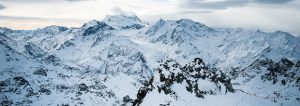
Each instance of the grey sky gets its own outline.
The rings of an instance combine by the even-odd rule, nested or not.
[[[291,1],[293,0],[254,0],[255,2],[262,3],[268,3],[277,4],[286,3]]]
[[[18,29],[34,29],[39,27],[43,27],[54,24],[72,27],[72,26],[77,27],[90,20],[95,19],[102,19],[107,15],[123,13],[130,14],[135,14],[143,20],[150,22],[156,21],[160,18],[169,19],[175,19],[188,18],[205,24],[212,27],[232,27],[251,28],[249,29],[258,28],[267,31],[281,30],[300,35],[300,0],[0,0],[0,26]]]
[[[180,0],[181,3],[179,5],[184,8],[208,9],[225,9],[233,7],[240,7],[245,6],[249,4],[255,4],[266,5],[270,4],[275,5],[281,5],[291,1],[293,0],[228,0],[218,1],[208,2],[204,0]]]
[[[5,9],[5,6],[4,6],[0,4],[0,10]]]
[[[93,1],[91,0],[65,0],[68,1],[74,2],[87,1]]]

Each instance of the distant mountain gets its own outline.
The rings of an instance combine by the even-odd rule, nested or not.
[[[117,105],[127,106],[131,105],[152,106],[160,105],[165,106],[199,105],[218,106],[254,106],[297,106],[300,102],[300,38],[292,35],[287,32],[278,31],[274,32],[264,32],[260,30],[248,30],[237,28],[213,28],[189,19],[171,20],[161,19],[153,23],[147,23],[142,21],[136,16],[115,15],[117,16],[108,16],[102,20],[92,20],[77,28],[69,28],[61,26],[51,26],[34,30],[16,30],[0,27],[0,99],[0,105],[57,105],[61,106],[72,105],[102,105],[106,106]]]

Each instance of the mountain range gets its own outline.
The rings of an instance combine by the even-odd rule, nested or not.
[[[137,16],[115,15],[108,16],[101,20],[92,20],[79,27],[50,26],[34,30],[14,30],[0,26],[0,105],[6,106],[39,105],[71,106],[75,105],[94,106],[182,106],[196,106],[200,105],[213,106],[296,106],[300,104],[300,38],[284,31],[268,32],[236,28],[219,28],[209,27],[203,24],[189,19],[171,20],[161,19],[153,23],[142,22]]]

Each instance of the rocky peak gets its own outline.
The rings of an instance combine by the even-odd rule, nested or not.
[[[133,15],[132,16],[128,15],[107,15],[109,16],[105,16],[107,17],[103,19],[104,22],[108,24],[117,29],[139,29],[143,27],[144,27],[144,25],[138,17]]]
[[[203,24],[193,21],[189,19],[171,20],[164,20],[160,19],[149,27],[149,28],[145,30],[144,34],[146,34],[149,38],[151,42],[161,42],[167,44],[180,44],[186,41],[187,40],[195,39],[197,37],[207,36],[212,35],[215,31],[211,28],[208,27]]]
[[[53,25],[52,26],[48,26],[44,28],[41,29],[41,31],[45,31],[48,32],[46,31],[51,32],[49,31],[58,32],[62,32],[68,30],[68,28],[63,26],[59,26]]]
[[[13,31],[14,30],[4,27],[0,27],[0,33],[6,34],[7,33],[12,33]]]
[[[82,30],[84,30],[83,32],[83,36],[85,36],[95,34],[98,32],[102,32],[106,30],[114,30],[114,28],[107,24],[106,23],[95,20],[91,21],[87,23],[86,23],[82,26]]]

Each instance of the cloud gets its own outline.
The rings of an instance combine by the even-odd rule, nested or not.
[[[98,1],[96,0],[0,0],[0,1],[13,2],[20,2],[18,3],[27,2],[56,2],[65,1],[74,2],[87,1]]]
[[[0,15],[0,27],[6,27],[14,29],[18,29],[22,30],[27,29],[29,30],[37,28],[41,28],[52,25],[66,26],[69,27],[80,27],[82,24],[83,23],[87,21],[87,20],[72,19],[58,18],[48,18],[32,17],[14,16],[12,16]]]
[[[67,1],[74,2],[87,1],[97,1],[95,0],[64,0]]]
[[[193,14],[206,13],[212,13],[212,11],[202,10],[181,10],[180,12],[180,10],[176,13],[179,14]]]
[[[240,7],[247,6],[249,4],[258,4],[262,5],[267,4],[274,4],[272,5],[279,4],[284,4],[292,1],[294,0],[231,0],[217,1],[213,1],[209,2],[206,0],[177,0],[179,3],[179,7],[183,8],[202,9],[219,10],[226,9],[232,7]]]
[[[112,13],[112,14],[117,15],[121,15],[130,16],[134,15],[132,16],[137,15],[133,12],[127,11],[121,9],[121,8],[117,6],[111,9]]]
[[[3,19],[8,20],[42,20],[42,18],[28,17],[22,17],[12,16],[8,16],[0,15],[0,19],[1,19],[5,20]]]
[[[56,21],[82,21],[84,20],[76,19],[71,19],[57,18],[46,18],[34,17],[30,17],[16,16],[12,16],[0,15],[0,20],[16,20],[17,21],[22,20],[26,21],[27,20],[36,20],[43,21],[47,20],[47,21],[51,20]]]
[[[6,7],[0,4],[0,10],[2,10],[6,8]]]
[[[274,4],[283,4],[291,1],[293,0],[255,0],[255,2],[260,3]]]
[[[185,1],[180,1],[182,2],[178,5],[181,7],[186,8],[192,8],[209,9],[217,10],[220,9],[227,9],[229,7],[233,7],[246,5],[249,2],[245,0],[234,0],[220,1],[210,2],[206,2],[202,0],[183,0]]]
[[[0,0],[1,1],[11,1],[15,2],[20,1],[18,2],[27,1],[25,2],[32,1],[65,1],[63,0]]]

